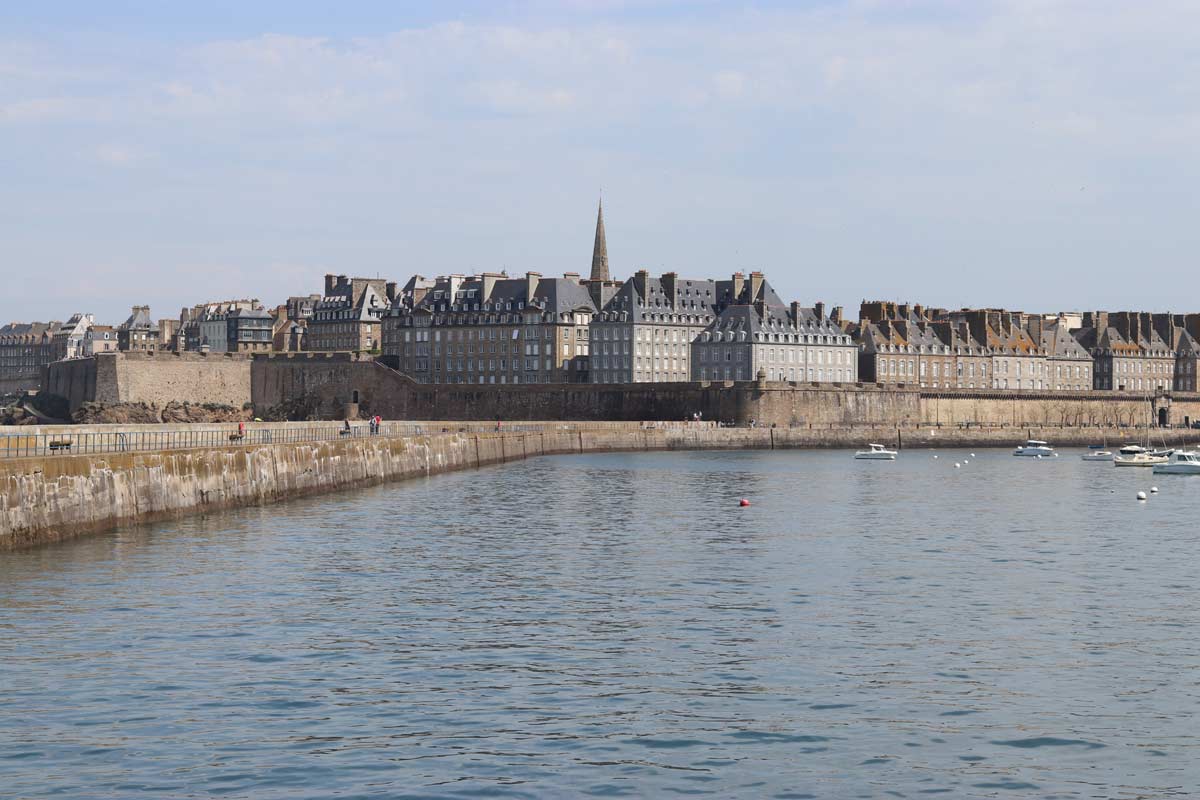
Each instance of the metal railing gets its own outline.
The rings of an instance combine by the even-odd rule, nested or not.
[[[716,423],[674,421],[641,423],[535,422],[528,423],[490,422],[416,422],[384,421],[373,432],[368,422],[354,422],[348,426],[340,422],[278,425],[248,424],[242,429],[235,422],[222,426],[202,425],[170,427],[155,430],[154,426],[96,431],[83,430],[76,432],[68,427],[54,432],[0,433],[0,459],[56,455],[83,455],[101,453],[142,452],[331,441],[356,438],[416,436],[445,433],[532,433],[589,430],[607,430],[632,427],[661,428],[713,427]]]
[[[232,426],[219,427],[199,426],[180,429],[33,433],[0,434],[0,459],[36,456],[155,451],[329,441],[376,436],[395,436],[420,434],[420,427],[393,423],[382,423],[374,434],[367,423],[355,423],[348,428],[340,424],[316,424],[309,426],[249,427],[242,429]]]

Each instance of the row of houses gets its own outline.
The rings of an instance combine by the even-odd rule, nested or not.
[[[381,322],[383,355],[398,369],[421,382],[463,384],[560,383],[649,383],[715,380],[752,380],[759,376],[778,381],[851,382],[857,381],[857,346],[840,322],[840,309],[827,318],[821,305],[809,308],[783,302],[761,273],[735,273],[729,280],[684,279],[672,272],[653,278],[644,270],[625,281],[583,280],[576,273],[552,278],[531,272],[518,279],[501,274],[443,276],[421,285],[410,301],[400,297]]]
[[[929,388],[979,388],[1028,391],[1099,390],[1148,392],[1152,391],[1196,391],[1200,327],[1200,315],[1139,312],[1087,312],[1077,316],[1028,314],[994,309],[929,309],[914,305],[878,301],[862,303],[858,323],[846,326],[859,346],[860,376],[864,381],[914,384]]]

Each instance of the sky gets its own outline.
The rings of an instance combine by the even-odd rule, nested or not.
[[[62,319],[79,310],[117,324],[134,304],[150,304],[155,317],[177,317],[181,306],[251,296],[272,307],[292,295],[320,292],[325,272],[393,278],[491,270],[588,273],[598,197],[603,196],[611,271],[621,279],[640,269],[700,278],[761,269],[784,299],[844,306],[853,318],[862,299],[890,299],[945,307],[986,306],[1044,312],[1095,309],[1200,311],[1194,276],[1200,233],[1200,2],[866,0],[738,3],[611,0],[440,2],[82,2],[40,1],[0,7],[0,322]]]

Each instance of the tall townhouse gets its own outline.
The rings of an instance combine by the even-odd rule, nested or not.
[[[700,279],[680,279],[673,271],[653,279],[646,270],[640,270],[617,289],[591,323],[591,383],[629,383],[687,381],[691,379],[691,344],[715,318],[717,309],[729,300],[732,283]],[[761,275],[755,274],[752,278],[757,288],[761,286]],[[747,282],[735,275],[735,281]]]
[[[159,346],[159,331],[157,323],[150,317],[150,307],[145,305],[132,306],[131,315],[117,327],[118,349],[123,352],[152,352],[157,350]]]
[[[761,376],[770,381],[828,383],[848,383],[857,381],[857,348],[851,336],[840,326],[840,309],[827,318],[821,302],[808,309],[795,302],[785,306],[765,282],[761,286],[738,283],[735,274],[731,295],[737,302],[726,303],[715,319],[693,342],[692,380],[753,380]]]
[[[380,279],[356,278],[326,274],[325,279],[325,290],[322,297],[315,305],[307,326],[307,347],[313,351],[347,351],[376,352],[382,350],[382,321],[396,295],[397,284]]]
[[[1176,352],[1155,327],[1152,314],[1145,312],[1098,312],[1084,312],[1084,326],[1075,332],[1080,344],[1091,353],[1094,362],[1093,383],[1094,389],[1151,393],[1157,391],[1170,391],[1175,383]]]
[[[416,294],[395,298],[383,323],[383,352],[401,371],[422,383],[482,384],[575,383],[588,381],[589,326],[596,311],[587,288],[577,273],[567,273],[561,278],[547,278],[530,271],[522,278],[511,278],[504,274],[486,273],[470,277],[454,275],[437,277],[418,300]]]
[[[1047,372],[1046,389],[1058,391],[1084,391],[1093,388],[1092,370],[1093,364],[1091,354],[1079,342],[1069,328],[1069,322],[1062,316],[1050,319],[1035,315],[1027,323],[1027,328],[1034,340],[1040,342],[1040,348],[1045,355]]]
[[[10,386],[24,385],[30,388],[37,386],[40,380],[41,367],[54,360],[53,336],[61,325],[57,320],[49,323],[38,322],[28,323],[9,323],[0,328],[0,379]]]
[[[864,302],[860,305],[859,322],[854,329],[858,347],[858,361],[861,380],[872,382],[902,383],[933,387],[948,386],[955,363],[950,343],[943,340],[922,306],[880,301]]]

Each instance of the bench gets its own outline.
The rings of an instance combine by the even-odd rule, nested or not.
[[[230,434],[229,439],[231,441],[239,441],[244,439],[244,434],[238,433],[233,433],[235,434]]]
[[[48,444],[51,451],[70,450],[72,446],[72,441],[52,441]]]

